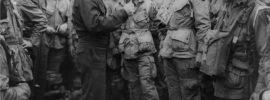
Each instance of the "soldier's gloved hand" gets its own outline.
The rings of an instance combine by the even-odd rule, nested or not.
[[[28,48],[33,47],[32,43],[30,41],[24,40],[23,41],[22,45],[24,48]]]
[[[68,33],[67,32],[68,28],[68,24],[66,23],[61,25],[57,28],[57,32],[58,32],[62,34]]]
[[[52,34],[56,33],[56,31],[53,27],[49,26],[46,27],[46,32],[50,34]]]
[[[128,2],[128,3],[124,5],[124,9],[130,17],[132,15],[135,13],[136,9],[136,8],[133,3],[132,0],[129,1],[131,2]]]

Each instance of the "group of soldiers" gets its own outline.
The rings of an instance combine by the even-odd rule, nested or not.
[[[270,100],[270,1],[264,0],[0,0],[0,100]]]

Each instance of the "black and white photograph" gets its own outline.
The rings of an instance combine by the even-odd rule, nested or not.
[[[0,0],[0,100],[270,100],[270,0]]]

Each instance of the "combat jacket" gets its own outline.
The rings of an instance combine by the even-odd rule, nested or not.
[[[22,32],[24,28],[25,27],[29,27],[31,28],[31,32],[29,33],[24,33],[23,36],[28,35],[29,35],[29,40],[33,45],[34,46],[39,46],[40,44],[41,39],[41,35],[42,35],[45,30],[46,32],[46,26],[48,21],[45,14],[42,11],[37,4],[36,4],[30,0],[13,0],[17,2],[15,5],[17,6],[18,12],[18,13],[22,16],[18,18],[22,21]]]
[[[30,41],[34,46],[38,46],[41,40],[40,38],[41,34],[40,32],[45,29],[46,19],[46,18],[40,9],[32,1],[26,0],[17,0],[19,1],[12,0],[8,0],[1,3],[2,4],[1,9],[4,12],[1,12],[1,21],[6,24],[7,30],[7,31],[2,34],[5,38],[5,41],[10,48],[12,49],[13,53],[13,62],[17,62],[12,64],[12,67],[10,67],[10,70],[15,72],[14,73],[10,73],[10,76],[11,80],[16,82],[23,81],[29,81],[33,79],[32,73],[31,69],[33,64],[31,58],[27,54],[24,49],[21,45],[23,39],[22,34],[23,36],[22,29],[24,24],[23,23],[27,22],[31,22],[35,24],[34,30],[36,30],[36,32],[31,35]]]
[[[142,56],[150,55],[156,52],[156,51],[152,35],[149,29],[150,23],[150,9],[153,5],[151,0],[145,0],[142,4],[138,6],[136,11],[133,15],[128,18],[127,22],[123,25],[122,29],[123,31],[120,39],[119,46],[120,50],[124,53],[124,58],[127,59],[135,59]]]
[[[270,44],[269,25],[269,20],[270,8],[268,8],[262,4],[254,1],[247,1],[249,2],[241,1],[234,1],[226,3],[226,12],[224,16],[223,21],[219,30],[219,31],[224,33],[229,32],[228,36],[225,37],[220,40],[223,46],[224,47],[218,51],[223,54],[221,54],[219,64],[219,69],[223,69],[227,79],[227,77],[234,78],[223,84],[227,89],[234,88],[238,89],[229,93],[216,92],[215,96],[223,98],[237,99],[241,99],[250,96],[249,93],[243,93],[242,89],[248,86],[244,84],[250,84],[251,87],[249,91],[252,91],[254,86],[256,83],[256,77],[253,77],[254,74],[256,76],[254,71],[259,67],[259,74],[260,72],[259,80],[257,84],[257,89],[269,86],[269,79],[265,78],[268,76],[270,66],[270,52],[269,54],[270,49],[269,42]],[[245,80],[249,76],[255,79]]]
[[[1,21],[0,25],[1,29],[1,36],[4,36],[5,40],[1,39],[1,60],[1,65],[0,81],[1,79],[0,86],[1,86],[0,99],[7,100],[27,100],[30,96],[31,91],[26,81],[29,81],[33,79],[32,70],[31,72],[32,65],[32,61],[29,55],[28,56],[24,49],[21,45],[23,39],[22,36],[22,23],[25,18],[37,23],[35,28],[40,31],[42,26],[42,21],[39,20],[39,18],[47,20],[44,16],[38,16],[43,15],[36,5],[34,5],[31,1],[25,0],[16,1],[12,0],[0,0],[1,10],[0,15]],[[34,45],[38,45],[40,38],[40,33],[35,33],[35,35],[31,36],[31,41]],[[26,16],[23,15],[26,14]]]
[[[88,44],[89,47],[99,47],[106,48],[108,45],[108,38],[109,34],[108,33],[121,27],[122,23],[124,23],[128,17],[127,13],[122,9],[119,10],[112,14],[113,15],[106,16],[106,6],[105,6],[103,1],[101,0],[77,0],[74,2],[73,13],[73,21],[74,27],[78,35],[79,39],[79,44],[86,43],[84,44]]]
[[[162,4],[164,4],[161,8],[157,14],[157,18],[163,20],[163,23],[167,24],[167,25],[169,29],[167,33],[167,35],[161,47],[160,55],[163,57],[168,58],[173,58],[171,57],[180,58],[193,58],[196,56],[197,48],[197,42],[199,43],[198,46],[199,51],[201,48],[202,40],[207,31],[210,29],[211,25],[209,13],[209,1],[207,0],[171,0],[168,2]],[[166,12],[164,13],[161,12]]]

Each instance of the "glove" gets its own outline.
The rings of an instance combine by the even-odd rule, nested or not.
[[[130,17],[132,15],[135,13],[136,9],[132,1],[133,0],[129,0],[131,1],[129,2],[128,3],[124,5],[124,9]]]

